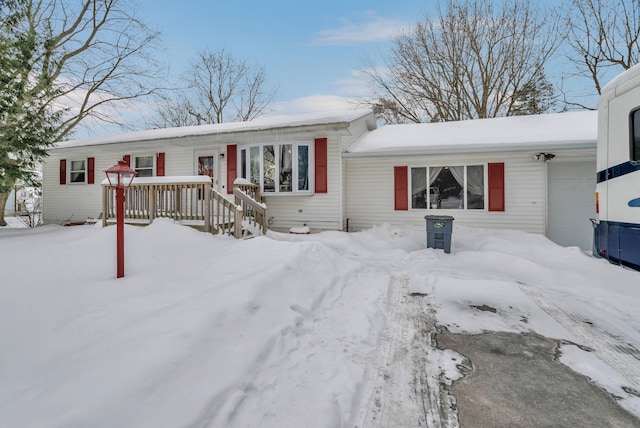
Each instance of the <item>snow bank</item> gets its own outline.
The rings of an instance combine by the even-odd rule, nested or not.
[[[578,344],[583,350],[562,349],[567,363],[617,395],[624,406],[639,415],[639,369],[632,350],[640,349],[640,302],[639,273],[625,270],[588,256],[576,248],[561,248],[541,236],[511,231],[491,231],[459,227],[454,230],[451,255],[425,247],[424,228],[384,226],[357,233],[328,232],[306,235],[270,233],[265,237],[243,240],[206,234],[159,219],[147,227],[126,226],[126,277],[115,279],[115,227],[90,226],[0,230],[0,259],[3,265],[0,298],[0,419],[5,426],[214,426],[218,427],[353,426],[358,422],[361,409],[367,405],[367,375],[378,370],[381,334],[387,322],[390,295],[398,295],[393,278],[403,278],[407,292],[425,296],[425,311],[441,325],[458,332],[505,331],[532,331]],[[430,354],[425,372],[434,378],[457,379],[458,355],[440,352]],[[403,396],[389,400],[413,400]]]

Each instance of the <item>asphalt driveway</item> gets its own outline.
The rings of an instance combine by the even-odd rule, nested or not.
[[[458,419],[460,427],[640,427],[640,421],[616,404],[611,396],[589,382],[587,378],[573,371],[557,361],[559,342],[535,334],[489,333],[474,335],[453,334],[444,331],[436,335],[437,346],[441,349],[452,349],[469,359],[461,368],[466,376],[452,384],[449,392],[456,398]]]

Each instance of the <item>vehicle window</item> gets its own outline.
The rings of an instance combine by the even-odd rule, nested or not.
[[[630,138],[631,148],[631,160],[636,162],[640,162],[640,109],[637,109],[631,113],[631,134]]]

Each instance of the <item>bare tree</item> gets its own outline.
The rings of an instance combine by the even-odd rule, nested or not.
[[[435,19],[425,17],[413,30],[394,38],[390,56],[386,58],[386,67],[381,68],[370,62],[364,73],[377,89],[378,97],[369,104],[389,122],[406,122],[445,121],[492,117],[509,114],[516,101],[515,94],[542,74],[545,66],[559,45],[558,22],[526,0],[504,0],[496,6],[492,0],[445,0],[444,9],[439,4]]]
[[[159,34],[152,31],[133,14],[134,6],[129,0],[85,0],[78,2],[70,2],[62,0],[27,0],[28,15],[24,23],[28,31],[34,31],[45,39],[40,52],[34,59],[34,69],[51,79],[56,89],[56,95],[47,101],[51,105],[68,106],[68,110],[55,133],[58,140],[64,139],[89,116],[103,122],[123,124],[108,108],[114,106],[121,106],[128,101],[148,96],[157,91],[158,80],[161,76],[162,68],[154,58],[153,53]]]
[[[267,89],[264,67],[252,67],[246,61],[235,57],[224,49],[215,51],[204,51],[199,53],[184,77],[187,87],[177,91],[178,95],[172,99],[168,99],[158,108],[157,117],[151,124],[156,127],[179,126],[219,123],[230,121],[247,121],[262,115],[275,95],[276,89]]]
[[[133,4],[127,0],[0,0],[0,27],[2,31],[0,55],[0,74],[2,82],[0,120],[0,202],[5,201],[16,181],[28,181],[35,167],[47,155],[46,150],[54,143],[69,137],[77,127],[91,117],[107,123],[118,123],[117,115],[108,107],[121,106],[125,103],[154,93],[161,68],[153,59],[152,50],[158,36],[133,14]],[[0,210],[0,225],[4,225],[4,202]]]
[[[640,53],[640,22],[639,11],[640,5],[637,0],[572,0],[572,6],[566,19],[568,31],[568,43],[571,48],[569,60],[577,69],[570,77],[580,76],[589,80],[593,83],[595,92],[600,95],[603,84],[617,74],[628,69],[639,61]],[[581,103],[569,103],[580,107],[588,108]]]
[[[189,126],[201,123],[189,113],[194,110],[193,109],[188,98],[183,94],[179,94],[175,100],[170,99],[168,96],[164,95],[162,101],[157,107],[155,113],[155,117],[149,121],[149,126],[156,128],[175,127]]]
[[[15,215],[24,225],[30,228],[34,228],[43,224],[41,186],[37,187],[27,188],[23,187],[19,189],[16,187],[16,192]]]

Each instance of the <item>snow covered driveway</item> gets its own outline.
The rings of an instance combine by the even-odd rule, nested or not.
[[[279,234],[242,241],[208,235],[161,220],[146,228],[126,228],[126,278],[115,280],[115,228],[49,226],[34,230],[0,230],[0,419],[9,426],[44,427],[76,425],[105,426],[324,427],[347,426],[452,426],[457,422],[439,385],[458,379],[459,354],[432,348],[431,335],[437,322],[454,332],[475,333],[485,331],[536,332],[544,336],[566,340],[562,360],[606,388],[628,409],[639,416],[640,350],[640,273],[623,270],[586,256],[576,248],[560,248],[543,237],[516,232],[455,228],[451,255],[425,247],[424,229],[383,226],[359,233],[327,232],[308,236]],[[476,310],[484,304],[496,312]]]

